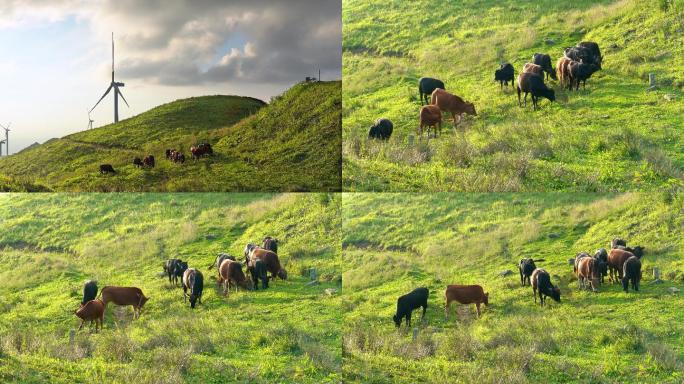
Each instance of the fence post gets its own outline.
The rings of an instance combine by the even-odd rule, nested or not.
[[[408,139],[408,144],[409,146],[413,146],[414,144],[415,136],[413,134],[409,134]]]
[[[310,280],[316,280],[317,278],[317,272],[315,268],[310,268],[309,273]]]
[[[656,82],[655,75],[654,73],[650,73],[648,74],[649,78],[649,85],[650,87],[654,87],[656,86]]]
[[[413,330],[412,341],[416,341],[418,335],[419,329],[417,328],[413,328]]]
[[[653,276],[654,280],[659,280],[661,276],[660,271],[661,270],[657,267],[653,267]]]
[[[75,333],[75,331],[72,327],[69,332],[69,345],[72,346],[74,345]]]

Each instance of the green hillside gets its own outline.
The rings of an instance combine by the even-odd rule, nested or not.
[[[0,175],[5,175],[5,181],[0,181],[0,189],[18,190],[15,185],[40,185],[55,191],[291,191],[298,190],[331,191],[340,189],[340,156],[341,106],[340,82],[322,82],[296,85],[268,105],[254,98],[231,96],[207,96],[174,101],[118,123],[52,140],[12,156],[0,160]],[[190,159],[190,146],[201,142],[210,142],[215,148],[215,156],[197,161]],[[139,169],[131,164],[134,157],[143,157],[147,154],[154,154],[158,165],[152,170]],[[188,161],[183,165],[164,160],[166,148],[175,148],[184,152]],[[99,164],[111,163],[118,174],[102,176],[98,172]]]
[[[340,196],[321,194],[258,195],[251,194],[5,194],[0,195],[0,261],[4,267],[0,274],[0,382],[43,383],[103,382],[168,383],[210,383],[233,382],[268,383],[338,382],[341,368],[339,296],[325,293],[327,288],[340,289]],[[227,299],[216,288],[215,270],[206,269],[219,251],[241,256],[245,243],[259,241],[267,234],[280,239],[279,255],[288,273],[288,281],[273,281],[267,290],[231,292]],[[69,346],[69,329],[79,326],[73,311],[78,307],[83,281],[96,278],[100,285],[138,285],[150,299],[138,320],[132,320],[132,309],[115,310],[115,305],[106,310],[104,330],[97,334],[84,330],[77,332],[73,346]],[[205,275],[204,302],[193,311],[182,299],[182,288],[172,288],[166,279],[159,277],[164,259],[180,257]],[[317,268],[321,284],[309,285],[308,268]]]
[[[681,383],[684,378],[684,299],[681,292],[671,295],[669,288],[684,290],[684,241],[680,233],[684,222],[684,196],[671,194],[630,194],[608,195],[586,194],[346,194],[343,203],[343,309],[345,318],[343,328],[344,382],[373,383],[570,383]],[[616,237],[626,238],[629,244],[646,246],[641,291],[624,293],[618,285],[601,285],[598,293],[580,291],[568,260],[581,251],[592,252]],[[551,302],[543,308],[533,302],[531,287],[521,287],[516,264],[523,256],[546,260],[536,265],[545,268],[562,290],[561,303]],[[419,331],[415,342],[404,324],[398,333],[392,320],[398,297],[422,285],[431,289],[425,324],[421,324],[419,311],[414,311],[413,324]],[[462,306],[444,321],[444,290],[447,284],[481,284],[489,294],[490,305],[483,308],[482,318],[476,319],[474,305]],[[661,268],[663,284],[653,284],[652,267]],[[504,278],[499,274],[508,269],[514,272]]]
[[[650,190],[669,184],[682,184],[684,179],[684,114],[684,3],[680,0],[646,2],[633,0],[609,1],[489,1],[473,0],[457,2],[422,0],[418,3],[398,0],[375,1],[343,0],[343,121],[344,189],[351,191],[605,191]],[[554,64],[565,48],[586,40],[597,41],[604,56],[603,70],[594,74],[584,90],[570,92],[560,89],[556,81],[549,81],[556,92],[556,103],[543,99],[539,112],[518,107],[515,92],[510,86],[502,92],[493,75],[501,62],[511,62],[518,73],[535,52],[549,53]],[[419,111],[418,80],[422,76],[442,78],[448,90],[475,104],[478,115],[466,117],[454,131],[450,115],[443,138],[410,142],[409,135],[416,135]],[[368,128],[378,117],[387,117],[395,123],[393,138],[386,144],[367,141]],[[656,74],[657,90],[648,90],[648,72]]]

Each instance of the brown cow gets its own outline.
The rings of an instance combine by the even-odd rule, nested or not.
[[[229,259],[225,259],[221,264],[219,268],[219,284],[223,284],[224,289],[222,294],[228,295],[231,286],[235,286],[236,293],[238,291],[238,287],[243,287],[244,289],[251,290],[253,286],[251,280],[246,279],[245,275],[242,270],[242,265],[238,262]]]
[[[143,306],[149,299],[149,297],[145,297],[141,289],[136,287],[128,287],[106,286],[101,291],[101,295],[105,308],[110,301],[111,302],[117,305],[125,306],[130,305],[134,307],[134,319],[139,317]]]
[[[104,316],[105,305],[102,300],[98,299],[94,299],[87,302],[75,311],[76,316],[81,319],[81,323],[78,330],[81,330],[86,320],[91,322],[91,326],[94,321],[95,323],[95,329],[97,333],[98,327],[98,323],[101,330]]]
[[[544,72],[543,68],[539,65],[531,63],[527,63],[524,65],[523,72],[526,73],[532,73],[536,74],[540,76],[544,76]]]
[[[281,265],[277,254],[271,251],[261,248],[255,248],[250,253],[249,257],[259,259],[266,265],[266,270],[271,273],[271,280],[275,280],[276,276],[284,280],[288,279],[287,278],[287,273],[285,269]]]
[[[559,83],[562,87],[570,83],[569,66],[572,60],[564,56],[558,59],[556,66],[556,70],[558,74]]]
[[[465,101],[460,97],[449,93],[442,89],[435,89],[432,94],[431,99],[431,104],[439,107],[443,111],[450,112],[454,120],[454,127],[461,121],[461,116],[465,113],[476,116],[477,114],[473,103],[469,103]],[[458,121],[456,120],[456,116],[458,116]]]
[[[448,316],[448,313],[450,308],[451,302],[455,300],[461,304],[475,304],[476,306],[478,318],[481,314],[480,309],[480,304],[488,305],[488,293],[485,293],[483,289],[480,285],[448,285],[445,292],[445,297],[446,301],[445,308],[445,320]]]
[[[589,256],[585,256],[580,258],[577,262],[577,269],[576,271],[580,289],[586,289],[589,282],[592,291],[596,291],[599,285],[600,281],[599,260]]]
[[[630,257],[634,256],[632,253],[625,250],[615,248],[610,250],[607,261],[608,265],[609,273],[609,280],[614,283],[622,281],[623,275],[623,267],[626,260]]]
[[[418,134],[421,138],[424,128],[427,127],[427,136],[430,137],[429,132],[431,127],[434,127],[435,138],[441,130],[442,116],[441,111],[438,106],[432,105],[426,105],[420,108],[419,122],[420,121]]]
[[[263,241],[263,246],[262,248],[269,250],[277,254],[278,252],[278,241],[277,239],[270,236],[266,236]]]

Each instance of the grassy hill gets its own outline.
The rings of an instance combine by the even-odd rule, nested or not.
[[[606,191],[651,190],[666,185],[684,183],[684,133],[680,128],[684,123],[684,4],[681,0],[650,2],[632,0],[610,1],[479,1],[450,2],[423,0],[419,4],[398,0],[373,1],[343,0],[343,121],[344,189],[351,191]],[[517,74],[536,51],[550,54],[554,63],[563,53],[563,49],[584,40],[597,41],[604,56],[603,68],[588,81],[586,90],[567,92],[551,81],[557,97],[555,104],[544,100],[539,111],[520,108],[513,88],[501,91],[493,76],[501,61],[513,63]],[[448,90],[476,104],[477,117],[467,116],[455,131],[450,115],[443,138],[410,142],[409,135],[416,135],[420,105],[417,87],[419,77],[440,77]],[[382,144],[367,141],[368,127],[379,117],[389,118],[396,125],[391,141]],[[648,73],[656,73],[657,89],[648,91]]]
[[[0,274],[0,382],[42,383],[104,382],[169,383],[208,383],[231,382],[270,383],[339,382],[341,359],[341,320],[339,296],[325,294],[325,288],[340,289],[340,196],[321,194],[4,194],[0,196],[0,261],[4,267]],[[246,242],[259,242],[266,234],[280,238],[279,254],[289,276],[287,281],[274,281],[268,290],[231,292],[227,299],[215,288],[215,270],[206,269],[219,251],[240,255]],[[88,279],[97,279],[100,285],[138,285],[150,299],[137,320],[132,320],[132,310],[107,308],[103,331],[97,334],[84,330],[77,333],[73,347],[69,345],[69,330],[79,324],[72,311],[78,306],[82,283]],[[204,303],[193,310],[182,299],[182,288],[172,288],[166,279],[159,277],[164,259],[178,256],[202,271],[205,277]],[[321,284],[308,287],[308,268],[317,267]]]
[[[52,140],[12,156],[0,160],[0,175],[5,175],[6,181],[0,181],[0,189],[17,190],[11,187],[18,184],[41,185],[54,191],[291,191],[298,190],[331,191],[340,189],[341,82],[321,82],[296,85],[268,105],[254,98],[231,96],[213,96],[190,98],[169,103],[118,123]],[[200,142],[209,142],[216,148],[214,157],[194,161],[190,159],[189,147]],[[157,158],[157,166],[151,170],[138,169],[132,165],[133,157],[142,157],[151,153]],[[184,152],[188,161],[184,164],[175,164],[163,158],[166,148],[175,148]],[[118,173],[114,176],[98,174],[98,166],[104,163],[111,163]]]
[[[671,286],[684,291],[684,242],[680,230],[684,224],[684,196],[672,194],[422,194],[361,194],[346,194],[343,203],[343,309],[345,318],[343,327],[344,381],[351,383],[536,383],[592,382],[597,383],[682,383],[684,368],[684,296],[667,292]],[[567,260],[577,253],[604,247],[614,236],[628,239],[628,244],[645,246],[641,291],[625,293],[616,285],[602,285],[597,293],[580,291]],[[552,302],[543,308],[533,302],[531,287],[521,287],[516,265],[522,256],[545,260],[536,266],[545,268],[562,290],[561,303]],[[444,290],[447,284],[481,284],[490,295],[490,304],[476,320],[474,305],[458,308],[458,321],[452,313],[446,322],[444,318]],[[413,326],[420,330],[415,342],[404,324],[398,333],[392,320],[398,297],[422,285],[431,290],[425,324],[421,324],[419,311],[414,312]],[[653,284],[652,267],[661,269],[664,284]],[[514,272],[505,278],[499,274],[506,269]]]

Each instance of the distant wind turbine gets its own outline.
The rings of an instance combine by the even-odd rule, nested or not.
[[[5,139],[4,141],[0,141],[0,157],[2,154],[2,144],[4,143],[6,147],[6,155],[9,155],[8,136],[10,130],[9,128],[11,125],[11,121],[6,127],[0,124],[0,127],[4,129],[5,131]]]
[[[114,121],[116,124],[119,120],[118,107],[118,97],[119,95],[129,108],[130,107],[124,97],[119,88],[120,87],[124,87],[124,83],[116,82],[114,78],[114,43],[113,32],[112,35],[112,77],[110,85],[107,89],[103,95],[98,101],[93,108],[91,108],[89,112],[92,112],[95,108],[108,94],[114,88]]]
[[[88,121],[89,119],[88,127],[87,129],[89,130],[93,128],[93,124],[94,120],[91,117],[90,110],[88,110]]]

